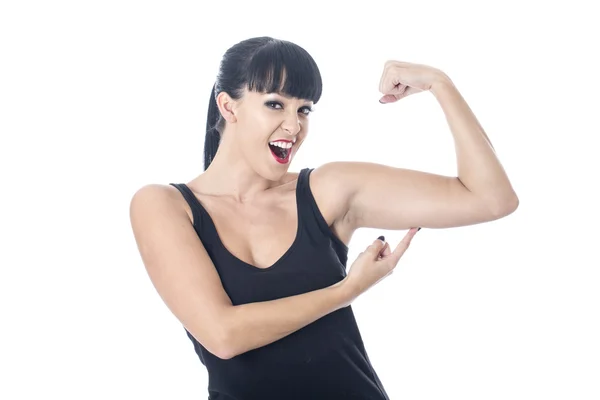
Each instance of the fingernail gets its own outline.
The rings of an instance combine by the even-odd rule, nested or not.
[[[378,101],[382,104],[384,104],[382,100],[381,99]]]
[[[378,239],[384,242],[385,242],[385,238],[382,234],[382,236],[379,236]]]
[[[420,227],[416,230],[419,231],[421,230],[421,227]]]

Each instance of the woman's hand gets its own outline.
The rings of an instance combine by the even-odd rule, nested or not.
[[[348,274],[342,282],[348,289],[350,294],[351,300],[353,300],[386,277],[392,274],[400,259],[408,248],[412,239],[420,228],[411,228],[392,252],[388,243],[378,239],[368,246],[364,252],[361,252],[350,268]]]
[[[392,103],[410,95],[418,92],[431,90],[432,85],[442,82],[450,82],[448,76],[438,69],[425,65],[391,60],[386,62],[384,68],[380,81],[379,90],[384,96],[380,99],[380,103]]]

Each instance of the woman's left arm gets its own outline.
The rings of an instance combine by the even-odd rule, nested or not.
[[[458,179],[468,190],[484,202],[493,213],[498,216],[503,216],[514,211],[518,206],[518,198],[495,152],[491,142],[469,106],[452,82],[448,78],[444,77],[432,84],[430,91],[438,101],[444,113],[454,139],[457,163]]]
[[[442,72],[432,67],[395,61],[388,61],[381,79],[380,90],[384,95],[379,102],[391,103],[417,92],[430,91],[438,101],[445,115],[454,140],[457,159],[458,176],[452,177],[367,162],[330,162],[316,169],[313,174],[324,177],[324,182],[330,183],[330,193],[345,205],[344,221],[354,228],[365,227],[388,229],[408,229],[412,227],[442,228],[469,225],[498,219],[510,214],[518,208],[519,201],[489,139],[468,105],[450,79]]]

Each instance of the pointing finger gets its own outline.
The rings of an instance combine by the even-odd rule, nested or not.
[[[411,228],[399,243],[394,250],[392,254],[395,262],[398,262],[407,249],[410,245],[412,239],[417,232],[421,228]]]

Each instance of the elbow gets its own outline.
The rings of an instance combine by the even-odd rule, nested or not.
[[[226,348],[222,348],[224,349],[217,352],[212,352],[215,356],[222,360],[228,360],[234,357],[236,355],[234,354]]]
[[[212,345],[210,349],[207,348],[207,350],[220,359],[224,360],[228,360],[234,357],[235,355],[233,351],[229,341],[224,338],[217,338],[213,340]]]
[[[210,353],[220,359],[225,360],[231,359],[236,355],[233,349],[233,345],[234,341],[232,340],[230,330],[226,328],[223,324],[215,321],[215,323],[211,324],[211,328],[203,334],[199,334],[198,330],[193,331],[188,330],[198,343],[199,343]]]
[[[491,209],[494,219],[499,219],[507,216],[511,214],[516,211],[519,205],[519,199],[516,193],[512,192],[511,194],[495,201],[492,206]]]
[[[213,338],[213,351],[211,351],[215,356],[223,360],[228,360],[236,356],[237,354],[234,344],[237,343],[233,340],[232,335],[230,330],[221,330],[220,334]]]
[[[240,354],[239,341],[235,339],[239,336],[235,333],[239,331],[232,322],[236,319],[233,317],[225,318],[226,312],[221,317],[219,323],[214,324],[219,327],[213,331],[213,349],[215,350],[210,352],[222,360],[228,360]]]

